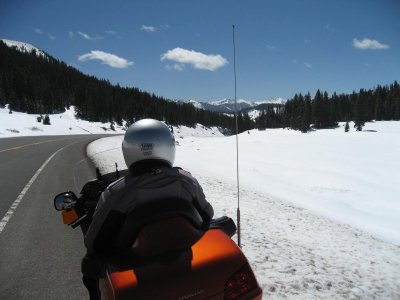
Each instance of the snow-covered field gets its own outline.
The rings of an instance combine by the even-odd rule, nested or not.
[[[241,186],[242,239],[243,250],[248,258],[268,299],[400,299],[400,202],[397,195],[400,195],[400,122],[376,122],[366,124],[363,131],[345,133],[342,127],[330,130],[321,130],[304,134],[291,130],[277,129],[261,131],[254,130],[239,135],[240,180]],[[210,129],[199,125],[195,128],[174,127],[177,144],[176,164],[190,171],[201,183],[208,199],[214,207],[217,215],[236,216],[236,160],[235,137],[225,137],[215,128]],[[116,131],[109,130],[111,124],[93,123],[75,119],[73,109],[58,115],[50,115],[51,126],[36,122],[37,115],[30,115],[14,112],[10,115],[8,109],[0,109],[0,137],[41,135],[103,133],[124,133],[123,127],[115,126]],[[121,149],[122,135],[96,141],[89,146],[88,153],[98,159],[105,169],[114,170],[116,161],[121,169],[124,165]]]
[[[123,127],[116,124],[113,125],[115,130],[111,130],[111,124],[109,123],[92,122],[76,119],[74,107],[71,107],[63,113],[49,115],[51,125],[45,125],[41,122],[37,121],[38,114],[29,114],[17,112],[8,113],[10,112],[8,108],[0,108],[0,138],[7,137],[28,136],[51,135],[88,134],[108,134],[124,133]]]
[[[111,123],[92,122],[81,120],[76,118],[75,108],[72,106],[63,113],[49,115],[51,125],[45,125],[37,120],[40,114],[29,114],[12,111],[11,115],[7,105],[5,108],[0,108],[0,138],[24,136],[54,135],[101,134],[124,134],[127,127],[114,124],[111,130]],[[198,124],[195,128],[181,127],[176,134],[187,136],[224,136],[216,127],[208,128]]]
[[[279,299],[286,297],[292,299],[400,299],[400,230],[399,221],[400,203],[395,197],[400,193],[399,180],[399,161],[395,159],[400,148],[400,122],[378,122],[367,124],[363,132],[344,133],[343,127],[333,130],[324,130],[303,134],[290,130],[277,129],[262,131],[255,130],[239,135],[242,230],[243,249],[255,271],[266,298]],[[235,137],[207,137],[185,132],[185,128],[174,128],[177,144],[177,165],[189,170],[201,183],[208,199],[214,207],[217,215],[236,215],[236,166]],[[99,161],[103,168],[113,170],[115,162],[124,167],[121,149],[122,136],[97,140],[88,147],[88,153]]]

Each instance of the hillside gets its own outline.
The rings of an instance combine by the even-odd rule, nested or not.
[[[1,39],[1,41],[5,43],[8,47],[12,48],[20,52],[31,54],[32,53],[38,56],[39,57],[47,57],[48,55],[44,52],[36,47],[30,44],[22,42],[5,39]]]
[[[171,124],[193,126],[197,123],[201,123],[207,126],[219,126],[229,129],[234,128],[233,118],[219,113],[198,109],[187,103],[177,103],[144,91],[134,87],[130,88],[111,84],[106,80],[102,80],[84,74],[72,67],[48,55],[37,55],[43,52],[30,45],[7,40],[6,43],[0,41],[0,107],[4,107],[7,103],[12,111],[25,112],[33,114],[51,114],[64,112],[66,107],[75,106],[79,118],[94,122],[115,122],[121,126],[124,121],[128,123],[140,118],[149,117],[167,121]]]
[[[38,122],[39,114],[30,114],[18,112],[13,112],[11,115],[8,108],[0,108],[0,138],[12,137],[50,135],[105,134],[124,134],[126,129],[127,123],[120,125],[109,122],[91,122],[77,118],[77,113],[72,105],[69,109],[62,113],[49,115],[50,125],[44,125],[42,120]],[[174,127],[177,134],[187,136],[223,136],[223,130],[218,127],[206,127],[196,123],[193,127],[188,127],[183,125]]]

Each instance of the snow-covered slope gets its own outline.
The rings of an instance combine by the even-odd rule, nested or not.
[[[251,101],[243,99],[238,99],[236,103],[250,107],[252,107],[257,106],[261,104],[285,104],[287,100],[279,97],[268,99],[267,99],[259,101]],[[224,98],[225,99],[211,101],[207,102],[208,104],[217,106],[224,105],[235,105],[235,101],[234,99],[230,99]]]
[[[199,109],[204,109],[202,105],[197,101],[193,100],[189,100],[188,103],[192,104],[193,106]]]
[[[249,114],[250,119],[254,120],[261,115],[261,111],[256,109],[251,109],[253,110],[248,111],[248,116]]]
[[[225,99],[211,101],[207,102],[208,104],[216,106],[227,105],[235,105],[235,100],[225,98]],[[243,99],[237,99],[237,104],[246,105],[250,107],[251,106],[253,106],[253,104],[251,101],[247,101]]]
[[[400,234],[400,203],[397,198],[400,193],[398,149],[400,149],[400,122],[367,123],[363,132],[352,131],[345,133],[342,127],[332,130],[322,130],[305,134],[290,130],[274,129],[263,131],[254,130],[239,136],[240,179],[242,243],[244,252],[248,258],[262,287],[266,299],[400,299]],[[235,137],[198,138],[182,132],[176,136],[177,146],[176,164],[190,171],[200,182],[208,200],[214,207],[216,216],[227,215],[234,217],[236,213],[236,192]],[[94,141],[88,148],[89,155],[95,156],[104,165],[107,161],[112,171],[117,161],[119,166],[124,165],[121,149],[121,136]],[[114,149],[113,154],[104,156],[94,154],[108,149]]]
[[[22,42],[5,39],[0,39],[8,46],[14,48],[21,52],[31,53],[31,52],[35,51],[36,55],[39,56],[46,57],[47,55],[46,53],[34,46],[30,44]]]
[[[287,100],[283,98],[277,97],[269,99],[266,100],[256,101],[252,102],[256,105],[265,104],[285,104]]]
[[[8,113],[10,112],[8,108],[0,108],[0,138],[5,137],[26,136],[49,135],[89,134],[99,134],[108,133],[112,134],[119,133],[124,133],[124,128],[115,124],[114,127],[115,131],[111,129],[111,124],[109,123],[91,122],[75,118],[75,111],[73,106],[72,106],[62,114],[49,114],[51,125],[45,125],[36,119],[40,116],[37,114],[29,114],[17,112]]]
[[[37,120],[39,114],[29,114],[17,112],[10,113],[8,106],[4,108],[0,108],[0,138],[22,136],[55,135],[84,134],[125,134],[125,126],[120,126],[116,124],[107,123],[93,122],[82,120],[76,118],[75,108],[72,106],[63,113],[49,115],[51,125],[45,125]],[[174,127],[174,131],[177,136],[196,136],[200,137],[213,136],[223,136],[220,129],[216,127],[206,127],[198,123],[195,128],[191,128],[184,126]]]

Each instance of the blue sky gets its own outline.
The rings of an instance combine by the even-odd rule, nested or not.
[[[165,97],[174,99],[206,101],[234,97],[232,33],[232,24],[236,25],[237,98],[250,100],[261,100],[276,97],[291,98],[297,92],[314,94],[318,88],[329,92],[349,93],[360,88],[372,88],[379,84],[388,84],[400,79],[400,0],[276,0],[230,1],[224,0],[178,1],[156,0],[114,1],[78,1],[10,0],[0,2],[0,37],[30,43],[83,72],[125,86],[136,87]]]

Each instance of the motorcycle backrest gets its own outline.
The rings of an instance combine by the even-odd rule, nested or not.
[[[211,220],[211,222],[209,228],[212,229],[220,229],[224,231],[229,237],[231,237],[236,233],[237,229],[236,225],[234,222],[231,218],[226,216],[224,216]]]
[[[129,248],[136,244],[140,246],[139,249],[148,248],[149,247],[144,245],[154,245],[171,244],[171,248],[175,248],[179,247],[183,248],[187,246],[183,239],[179,238],[185,236],[190,241],[198,239],[202,232],[203,220],[199,213],[192,203],[185,199],[173,198],[167,198],[154,201],[139,205],[133,209],[131,213],[127,215],[124,223],[117,239],[116,244],[118,248],[125,249]],[[141,241],[137,240],[141,231]],[[174,239],[176,242],[176,246],[172,246]],[[144,251],[138,250],[139,253]],[[154,253],[152,251],[147,253]]]
[[[132,248],[135,253],[141,256],[155,256],[172,251],[174,251],[191,247],[204,233],[204,231],[197,229],[184,217],[175,217],[173,218],[164,219],[155,223],[147,225],[140,230],[136,238]]]

